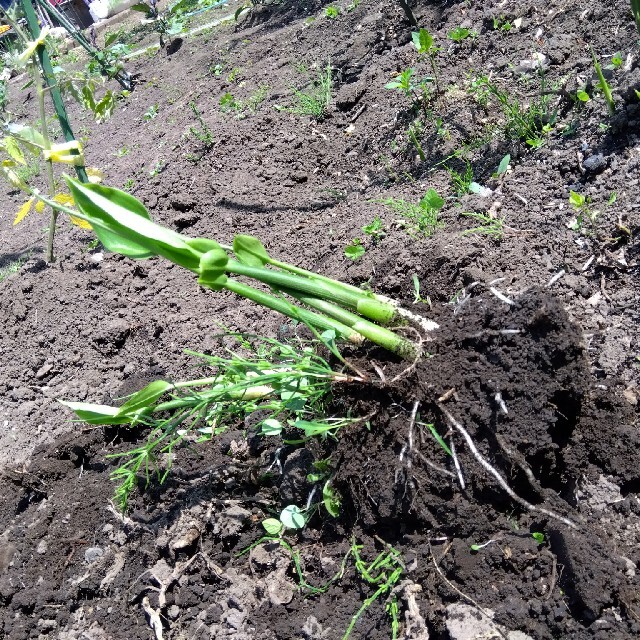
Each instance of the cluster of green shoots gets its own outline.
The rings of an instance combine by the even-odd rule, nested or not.
[[[318,342],[311,341],[289,344],[261,337],[234,335],[235,341],[224,357],[194,353],[212,373],[202,378],[174,383],[163,380],[156,380],[130,396],[119,406],[69,402],[61,402],[74,411],[80,420],[95,425],[124,425],[149,428],[146,443],[125,453],[108,456],[123,461],[112,474],[112,479],[117,482],[115,501],[122,510],[126,510],[131,491],[137,486],[140,476],[148,483],[154,473],[162,483],[170,470],[173,451],[186,439],[208,440],[245,421],[252,414],[260,415],[256,430],[266,437],[281,436],[286,444],[300,444],[313,437],[335,437],[338,430],[359,420],[348,418],[336,418],[326,414],[326,402],[333,384],[354,382],[360,378],[334,372],[328,362],[318,354]],[[322,481],[324,503],[330,513],[337,515],[337,498],[333,495],[327,467],[318,467],[318,476],[311,479],[314,483]],[[288,528],[301,528],[311,515],[293,504],[285,510],[290,520],[284,520]],[[335,351],[333,335],[325,334],[322,338],[324,345]]]
[[[400,214],[408,228],[409,235],[429,237],[438,229],[443,227],[444,223],[439,220],[439,214],[446,201],[439,195],[435,189],[430,188],[423,197],[417,204],[400,199],[392,198],[384,199],[378,202],[387,206]]]
[[[349,639],[358,621],[377,600],[386,599],[385,607],[390,619],[392,636],[392,640],[397,640],[400,628],[398,597],[394,592],[406,570],[400,551],[376,537],[385,548],[371,561],[367,562],[361,554],[363,546],[352,539],[350,547],[344,556],[336,573],[325,583],[319,586],[311,585],[306,576],[300,552],[295,549],[279,535],[269,535],[261,538],[239,553],[238,558],[263,543],[276,543],[288,551],[293,562],[300,589],[309,595],[319,595],[327,592],[330,587],[343,577],[352,558],[356,575],[372,593],[366,597],[359,609],[353,616],[341,639],[345,640]]]

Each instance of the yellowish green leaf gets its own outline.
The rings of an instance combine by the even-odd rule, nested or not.
[[[17,142],[14,137],[6,136],[3,142],[3,146],[8,155],[14,160],[19,163],[25,165],[26,163],[23,153],[19,146]]]
[[[14,220],[13,225],[16,225],[22,221],[28,214],[30,212],[35,199],[32,197],[23,204],[18,211]]]

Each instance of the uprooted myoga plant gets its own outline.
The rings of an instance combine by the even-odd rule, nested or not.
[[[67,182],[77,210],[52,201],[32,190],[32,194],[54,207],[89,223],[106,249],[138,260],[159,255],[197,275],[199,285],[217,291],[228,290],[306,325],[334,356],[348,366],[335,345],[338,339],[358,345],[368,340],[415,364],[422,357],[421,343],[401,335],[396,327],[408,323],[418,336],[439,327],[433,322],[409,312],[390,299],[302,269],[271,257],[257,238],[238,234],[230,247],[208,239],[186,237],[153,222],[142,203],[123,191],[95,184],[83,184],[67,176]],[[274,342],[280,355],[272,351],[270,357],[246,358],[234,353],[230,359],[216,361],[216,374],[209,378],[175,384],[159,380],[130,397],[122,407],[67,403],[82,420],[95,424],[145,424],[153,428],[146,446],[129,453],[130,459],[113,474],[121,481],[120,506],[124,506],[139,473],[149,475],[150,469],[157,468],[157,453],[171,454],[176,444],[202,422],[210,437],[226,427],[228,417],[242,418],[259,410],[269,413],[261,424],[263,435],[283,435],[289,427],[299,434],[284,442],[301,443],[312,437],[327,438],[349,424],[366,422],[371,416],[334,418],[316,403],[334,383],[368,383],[368,377],[356,370],[354,375],[335,372],[326,361],[310,355],[316,352],[311,344],[296,349]],[[492,475],[506,493],[528,511],[536,511],[573,527],[575,523],[548,509],[532,505],[515,494],[499,471],[479,452],[465,427],[440,404],[438,410],[464,441],[477,463]],[[420,403],[415,399],[408,423],[407,445],[399,460],[410,468],[415,451],[413,432]],[[465,485],[452,444],[450,451],[462,489]],[[256,288],[237,278],[251,279],[269,288]]]

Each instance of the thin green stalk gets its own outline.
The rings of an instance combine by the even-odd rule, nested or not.
[[[46,149],[50,151],[51,143],[47,128],[45,102],[45,95],[43,83],[37,64],[35,54],[32,59],[32,74],[38,98],[38,103],[41,125],[41,132]],[[56,226],[58,215],[58,211],[53,207],[51,208],[50,223],[47,244],[47,252],[46,257],[48,262],[54,262],[54,241]],[[53,198],[55,194],[55,184],[52,159],[45,160],[47,178],[49,193],[49,197]]]
[[[640,0],[631,0],[631,8],[636,24],[637,28],[640,34]]]
[[[606,101],[610,115],[615,115],[616,110],[615,105],[610,87],[602,71],[601,65],[599,64],[592,46],[590,48],[595,70],[599,81],[599,87],[602,91]]]

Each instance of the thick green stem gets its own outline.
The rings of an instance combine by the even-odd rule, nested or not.
[[[321,330],[334,330],[341,337],[355,344],[361,344],[363,340],[363,335],[343,324],[332,319],[296,306],[282,298],[271,295],[229,278],[224,286],[228,290],[293,319],[297,320]]]
[[[249,277],[280,289],[294,290],[314,297],[328,300],[355,310],[373,320],[382,324],[389,324],[397,319],[396,310],[394,306],[388,303],[376,300],[363,291],[359,290],[354,291],[338,282],[327,279],[318,279],[285,273],[264,268],[249,266],[230,259],[226,268],[228,272]]]
[[[376,344],[406,359],[415,359],[416,351],[415,346],[408,340],[399,336],[388,329],[379,326],[359,316],[332,303],[290,290],[282,291],[311,307],[335,319],[354,330]]]

